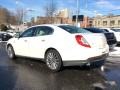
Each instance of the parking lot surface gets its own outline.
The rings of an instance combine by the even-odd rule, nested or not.
[[[31,59],[25,58],[18,58],[15,60],[10,60],[7,55],[5,48],[6,43],[0,43],[0,90],[120,90],[120,62],[119,57],[108,57],[108,58],[104,66],[104,70],[101,71],[101,70],[97,68],[81,67],[63,67],[65,68],[61,71],[56,73],[51,72],[44,63],[38,60]]]

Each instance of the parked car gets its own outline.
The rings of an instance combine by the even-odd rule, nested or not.
[[[22,35],[22,31],[19,31],[15,32],[15,33],[13,37],[18,37],[21,33]]]
[[[111,50],[115,47],[117,43],[116,38],[114,34],[115,33],[109,32],[108,32],[104,30],[97,28],[83,28],[91,32],[96,33],[103,33],[105,36],[107,40],[107,42]]]
[[[0,41],[7,41],[11,38],[13,37],[9,34],[5,32],[0,32]]]
[[[16,34],[15,30],[7,30],[7,33],[12,36],[14,36]]]
[[[95,34],[88,31],[84,29],[75,27],[76,26],[64,25],[38,25],[29,28],[21,34],[20,35],[9,40],[7,44],[7,49],[8,55],[10,59],[14,59],[17,56],[21,56],[33,58],[37,58],[42,60],[45,62],[49,69],[54,70],[52,71],[57,71],[61,70],[62,66],[72,66],[89,65],[94,62],[100,62],[105,61],[105,60],[108,55],[109,51],[109,47],[106,40],[105,36],[102,34]]]
[[[120,28],[101,28],[102,30],[106,30],[105,31],[114,33],[115,36],[117,41],[117,44],[120,44]]]

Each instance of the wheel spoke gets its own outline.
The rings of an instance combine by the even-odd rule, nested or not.
[[[56,69],[58,67],[59,61],[58,56],[54,53],[49,53],[47,56],[47,65],[52,69]]]

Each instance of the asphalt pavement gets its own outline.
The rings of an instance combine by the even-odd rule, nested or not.
[[[109,57],[106,62],[104,66],[104,70],[101,71],[99,68],[81,67],[63,67],[65,68],[61,71],[56,73],[51,72],[44,63],[38,60],[26,58],[18,58],[15,60],[10,60],[7,55],[5,48],[6,43],[0,43],[0,90],[120,90],[120,63],[118,63],[119,59],[119,57]]]

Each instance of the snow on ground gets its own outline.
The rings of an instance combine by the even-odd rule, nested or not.
[[[115,47],[114,50],[113,50],[109,52],[109,56],[114,57],[120,57],[120,47]]]
[[[108,55],[107,61],[111,62],[115,64],[120,64],[120,47],[115,47],[114,50],[113,50],[109,52],[109,57]]]

